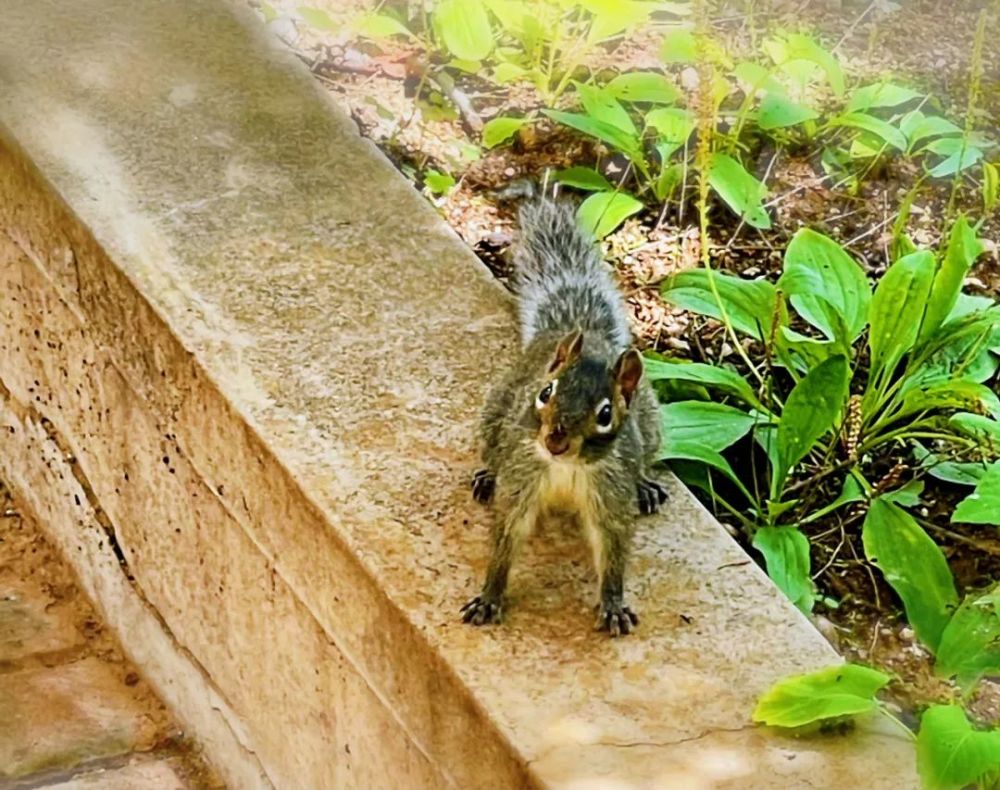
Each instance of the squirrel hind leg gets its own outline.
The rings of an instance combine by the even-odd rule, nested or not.
[[[645,515],[656,513],[662,504],[666,502],[668,498],[668,492],[664,486],[652,478],[643,478],[637,484],[637,496],[640,512]]]

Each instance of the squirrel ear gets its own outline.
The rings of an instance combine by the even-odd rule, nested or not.
[[[557,347],[555,356],[549,368],[549,372],[553,372],[575,361],[579,358],[582,352],[583,336],[582,331],[577,329],[564,337],[559,343]]]
[[[643,372],[642,359],[638,351],[633,348],[622,353],[616,362],[613,369],[613,376],[626,402],[630,405],[639,383]]]

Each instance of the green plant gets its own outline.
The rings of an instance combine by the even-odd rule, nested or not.
[[[665,440],[661,454],[686,482],[705,491],[712,503],[735,519],[764,558],[769,575],[806,612],[814,602],[809,545],[801,528],[852,503],[872,502],[864,528],[864,542],[892,585],[899,566],[921,563],[922,579],[944,578],[943,558],[932,557],[922,546],[940,552],[904,507],[917,504],[924,474],[954,476],[957,470],[983,490],[963,511],[980,518],[988,512],[995,470],[985,465],[1000,458],[1000,399],[984,383],[995,376],[1000,362],[1000,304],[961,294],[962,281],[982,247],[965,218],[958,218],[942,255],[919,249],[898,257],[872,292],[862,267],[833,240],[811,230],[799,230],[788,246],[778,283],[741,279],[706,267],[682,272],[663,285],[667,302],[722,322],[743,360],[744,374],[729,366],[647,359],[647,373],[661,394]],[[874,472],[873,459],[900,451],[913,453],[919,463],[909,486],[897,489],[892,476]],[[945,583],[929,587],[943,597],[931,607],[939,613],[958,602]],[[921,629],[935,642],[943,623],[930,620]],[[742,347],[747,341],[756,347],[756,363]],[[722,402],[707,404],[710,390],[722,395]],[[913,540],[901,541],[902,530],[910,530]],[[933,453],[921,442],[934,442]]]
[[[876,696],[891,680],[890,676],[873,669],[855,664],[846,664],[780,680],[761,696],[753,714],[754,722],[777,727],[793,729],[842,722],[856,716],[877,715],[892,721],[916,743],[918,773],[924,790],[962,790],[974,785],[979,790],[994,790],[1000,786],[1000,730],[979,729],[973,726],[960,706],[955,704],[932,705],[921,715],[919,732],[915,736]]]

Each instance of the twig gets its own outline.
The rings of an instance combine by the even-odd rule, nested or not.
[[[876,225],[856,236],[842,245],[844,247],[849,247],[861,240],[877,232],[895,220],[899,212],[895,212],[895,213]]]
[[[877,0],[872,0],[864,10],[848,27],[838,42],[834,46],[831,51],[835,55],[837,50],[841,47],[854,30],[860,23],[871,11],[875,7]]]
[[[471,102],[466,94],[456,86],[451,76],[444,71],[430,68],[425,62],[419,62],[419,68],[426,69],[426,73],[430,80],[438,86],[442,92],[455,106],[459,111],[469,132],[480,133],[484,125],[482,119],[472,106]]]

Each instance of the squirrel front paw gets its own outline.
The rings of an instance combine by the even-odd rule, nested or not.
[[[621,603],[601,603],[595,630],[608,631],[611,637],[616,637],[629,634],[634,627],[638,625],[639,620],[637,615],[627,606]]]
[[[480,469],[475,472],[472,481],[472,490],[474,499],[483,504],[488,504],[492,498],[495,488],[496,477],[491,474],[488,469]]]
[[[637,495],[640,512],[645,515],[651,514],[657,512],[660,506],[667,500],[668,496],[667,490],[659,483],[650,479],[641,479],[637,485]]]
[[[491,623],[499,623],[501,618],[501,606],[499,602],[487,600],[480,596],[476,596],[461,608],[462,619],[464,623],[478,626]]]

